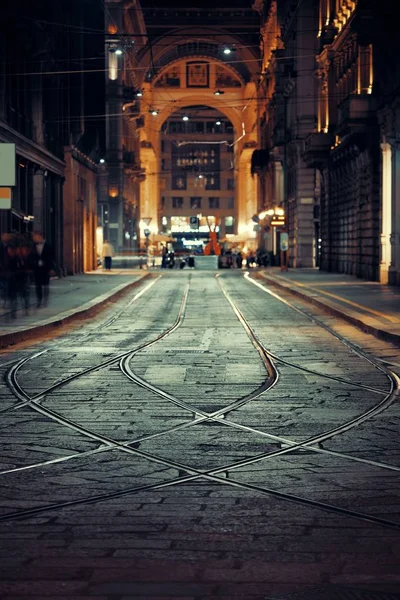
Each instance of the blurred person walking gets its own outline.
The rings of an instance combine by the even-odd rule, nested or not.
[[[101,255],[103,259],[104,257],[104,268],[107,270],[111,270],[112,264],[112,259],[115,253],[114,254],[114,249],[112,245],[109,241],[110,240],[105,240],[102,247],[102,253]]]
[[[18,232],[2,235],[1,258],[1,266],[3,289],[3,299],[4,305],[10,309],[10,316],[15,319],[18,306],[18,299],[21,298],[23,306],[27,315],[29,307],[29,296],[30,288],[29,284],[30,262],[29,258],[31,246],[30,242],[26,236]]]
[[[53,249],[45,239],[41,232],[33,232],[32,235],[33,246],[30,255],[30,265],[33,272],[37,302],[37,307],[45,306],[48,304],[49,292],[50,274],[55,268]]]

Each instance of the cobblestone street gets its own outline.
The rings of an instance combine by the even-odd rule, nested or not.
[[[398,389],[399,348],[371,336],[280,289],[236,271],[216,274],[184,270],[152,275],[100,313],[52,339],[1,351],[0,498],[0,599],[33,599],[159,600],[268,599],[395,598],[400,586],[400,453]],[[311,596],[313,589],[333,590]]]

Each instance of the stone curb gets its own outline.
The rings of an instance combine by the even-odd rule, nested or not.
[[[320,295],[319,295],[305,285],[301,289],[291,282],[281,281],[275,276],[264,273],[257,273],[256,277],[258,276],[276,286],[286,290],[296,296],[301,298],[322,309],[332,315],[343,319],[360,329],[362,331],[370,334],[379,339],[393,343],[400,346],[400,334],[396,333],[385,328],[382,323],[372,317],[362,316],[355,311],[341,307],[336,303],[327,298],[322,300]]]
[[[35,325],[8,333],[0,334],[0,348],[5,348],[27,340],[33,340],[41,335],[52,331],[56,328],[80,319],[86,319],[94,316],[99,312],[104,309],[106,304],[111,300],[116,300],[132,289],[133,289],[146,279],[152,276],[148,273],[133,282],[124,283],[94,299],[93,299],[74,309],[67,310],[40,323]]]

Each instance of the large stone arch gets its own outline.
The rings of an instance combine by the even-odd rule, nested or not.
[[[142,82],[151,80],[154,69],[162,68],[175,60],[188,59],[199,56],[191,53],[173,56],[175,51],[186,44],[198,42],[202,44],[209,44],[213,47],[231,46],[235,48],[234,58],[221,60],[222,64],[229,65],[230,59],[235,64],[244,67],[247,74],[244,78],[245,82],[258,80],[259,74],[259,66],[258,57],[244,43],[240,37],[227,32],[221,35],[221,30],[216,27],[198,28],[198,29],[178,27],[146,44],[137,55],[138,64],[140,65],[141,77]],[[213,52],[201,54],[211,60],[218,60],[218,55]],[[168,45],[164,42],[168,39]],[[163,62],[164,58],[168,62]]]
[[[161,197],[159,173],[161,169],[160,152],[161,142],[160,137],[163,124],[175,112],[186,107],[204,105],[218,110],[230,120],[235,130],[234,155],[236,184],[237,226],[238,233],[244,238],[252,236],[253,226],[252,217],[258,210],[258,191],[251,174],[251,156],[258,142],[258,124],[257,87],[253,81],[245,82],[236,71],[224,62],[204,56],[189,56],[167,63],[152,82],[144,82],[142,88],[141,111],[144,118],[144,125],[139,129],[140,147],[140,162],[146,173],[146,177],[141,184],[140,215],[146,219],[151,218],[151,230],[156,234],[156,225],[159,221],[160,201]],[[185,66],[188,60],[213,61],[213,65],[220,65],[234,73],[241,83],[240,87],[225,88],[223,95],[215,95],[213,87],[200,88],[176,87],[156,87],[156,83],[164,71],[174,65]],[[152,115],[150,110],[157,110],[157,115]]]

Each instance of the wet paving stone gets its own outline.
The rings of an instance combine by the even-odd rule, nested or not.
[[[35,598],[158,599],[181,598],[193,600],[220,598],[311,600],[397,600],[389,596],[400,583],[400,448],[398,403],[389,403],[385,410],[354,427],[350,423],[391,395],[388,375],[304,315],[246,282],[239,273],[223,273],[219,283],[210,272],[171,272],[130,305],[131,294],[79,329],[61,338],[3,355],[1,401],[0,510],[0,598]],[[273,355],[271,360],[278,375],[272,389],[262,389],[272,376],[221,289],[235,302],[260,341]],[[29,358],[17,373],[18,383],[29,399],[39,394],[39,405],[14,408],[19,401],[7,376],[8,364]],[[368,337],[346,325],[346,333],[372,356],[395,356],[391,345],[371,343]],[[186,285],[190,286],[184,313],[176,329],[153,345],[137,350],[176,324]],[[348,423],[340,434],[291,452],[291,445],[306,441]],[[341,321],[325,316],[328,326],[341,330]],[[306,307],[325,319],[316,307]],[[342,513],[331,511],[329,505],[342,509]],[[121,355],[127,356],[124,372]],[[369,522],[369,515],[383,521]],[[301,504],[302,497],[315,503]]]

